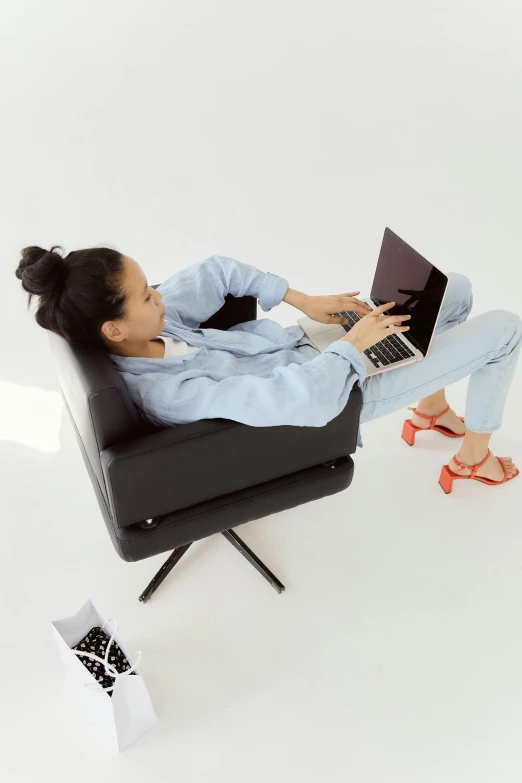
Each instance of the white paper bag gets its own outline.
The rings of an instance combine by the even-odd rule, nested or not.
[[[150,697],[139,669],[135,667],[141,658],[141,652],[135,662],[122,641],[116,634],[117,623],[104,617],[91,600],[88,600],[75,615],[51,622],[67,675],[71,683],[83,697],[85,710],[88,714],[88,720],[100,724],[101,729],[110,735],[118,750],[121,751],[158,722]],[[120,648],[130,664],[131,669],[118,674],[108,662],[109,643],[105,660],[94,658],[104,664],[106,674],[113,678],[112,697],[100,685],[71,648],[79,643],[94,626],[101,626]]]

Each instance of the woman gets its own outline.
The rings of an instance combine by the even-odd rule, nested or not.
[[[34,246],[24,248],[16,273],[30,297],[39,295],[36,323],[73,343],[108,353],[122,375],[137,406],[148,420],[160,426],[212,418],[226,418],[254,426],[323,426],[343,411],[354,383],[359,382],[363,393],[360,423],[376,419],[422,398],[407,425],[412,432],[434,428],[450,437],[464,437],[460,451],[443,468],[439,482],[448,493],[455,478],[474,478],[490,485],[504,483],[520,474],[510,457],[494,457],[488,446],[492,432],[498,430],[522,343],[522,319],[509,311],[493,310],[467,320],[473,301],[470,280],[452,272],[428,357],[421,361],[367,378],[361,352],[387,334],[408,329],[399,324],[405,316],[385,317],[386,304],[374,311],[351,295],[312,297],[292,290],[285,279],[224,256],[212,256],[174,274],[154,290],[135,260],[107,247],[72,251],[66,256]],[[221,307],[228,292],[237,297],[254,295],[265,313],[282,301],[288,301],[316,320],[337,324],[345,319],[330,314],[352,310],[363,316],[343,339],[334,341],[322,354],[310,344],[299,325],[284,328],[268,318],[241,323],[225,331],[198,328]],[[443,387],[470,375],[464,424],[447,404]],[[363,446],[359,428],[357,444]]]

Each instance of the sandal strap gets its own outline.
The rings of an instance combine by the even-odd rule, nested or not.
[[[471,469],[471,476],[474,476],[480,467],[485,464],[485,463],[491,454],[491,451],[488,449],[486,456],[480,463],[473,465],[467,465],[461,462],[457,459],[456,454],[453,458],[454,462],[460,467],[462,467]]]
[[[501,457],[497,457],[502,466],[504,473],[503,481],[509,480],[508,479],[508,471],[506,465],[504,461]]]
[[[451,409],[449,404],[446,409],[442,413],[435,416],[429,416],[421,413],[417,411],[415,407],[408,407],[409,410],[414,410],[415,415],[431,420],[429,429],[434,426],[436,420],[440,417],[447,413]]]

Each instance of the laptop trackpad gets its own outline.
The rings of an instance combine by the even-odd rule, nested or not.
[[[313,341],[321,352],[325,350],[331,343],[346,336],[347,332],[340,324],[326,324],[315,321],[306,316],[297,320],[302,329]]]

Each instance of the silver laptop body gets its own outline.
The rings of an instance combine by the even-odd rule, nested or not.
[[[394,369],[423,359],[429,352],[438,317],[447,289],[448,277],[422,256],[386,226],[371,291],[369,298],[356,297],[374,309],[393,300],[396,305],[385,312],[383,316],[411,314],[411,319],[400,323],[411,327],[408,331],[390,335],[361,353],[368,376]],[[296,320],[315,347],[322,352],[333,342],[345,336],[362,316],[354,312],[347,311],[331,314],[350,318],[351,324],[326,324],[315,321],[306,316]]]

